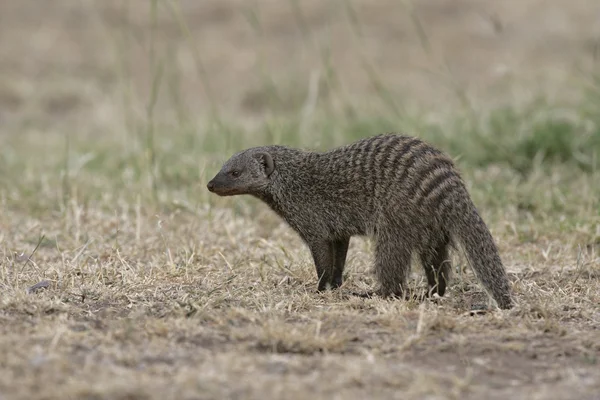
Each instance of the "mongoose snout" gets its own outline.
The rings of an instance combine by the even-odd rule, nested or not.
[[[207,183],[207,189],[211,192],[223,197],[236,195],[243,194],[239,187],[236,187],[235,182],[225,178],[217,176]]]
[[[510,284],[491,233],[478,212],[457,169],[449,156],[418,138],[395,134],[384,134],[374,136],[325,152],[306,151],[282,146],[267,146],[250,148],[233,155],[207,185],[208,190],[221,196],[249,194],[263,201],[296,231],[309,248],[316,267],[319,291],[340,287],[350,238],[357,235],[367,235],[375,240],[374,272],[380,287],[377,292],[383,296],[404,296],[413,254],[424,268],[431,293],[444,296],[451,271],[449,252],[453,244],[461,244],[476,276],[501,309],[513,307]]]
[[[238,191],[233,188],[229,187],[228,182],[220,181],[216,178],[208,182],[207,187],[209,191],[216,194],[220,196],[227,196],[232,195],[239,194]]]

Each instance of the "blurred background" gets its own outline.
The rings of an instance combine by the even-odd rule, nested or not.
[[[204,184],[232,152],[247,147],[274,143],[323,149],[386,131],[399,131],[428,139],[460,160],[461,167],[499,165],[520,175],[547,165],[567,165],[573,173],[596,171],[600,152],[600,4],[597,0],[329,0],[0,0],[0,170],[6,187],[58,189],[58,197],[69,198],[72,185],[98,188],[139,186],[140,193],[152,186],[155,200],[161,188],[171,191],[195,186],[189,196],[209,201]]]
[[[153,117],[167,121],[196,120],[217,114],[251,124],[272,116],[297,116],[314,111],[340,113],[357,111],[374,112],[446,114],[468,106],[480,111],[506,104],[525,104],[542,96],[554,102],[571,103],[581,100],[582,89],[591,83],[600,52],[600,2],[593,0],[449,0],[246,0],[1,0],[0,5],[0,119],[2,132],[19,132],[30,127],[76,126],[78,131],[114,129],[116,120],[122,121],[125,114],[145,115],[154,99]]]

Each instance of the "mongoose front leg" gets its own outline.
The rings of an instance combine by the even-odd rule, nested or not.
[[[449,279],[449,275],[451,268],[450,260],[447,248],[448,241],[444,241],[436,246],[420,254],[420,257],[422,265],[425,270],[429,288],[429,294],[437,293],[440,297],[444,295]]]
[[[332,287],[332,282],[334,263],[334,249],[333,242],[322,240],[313,240],[308,242],[309,247],[315,264],[318,280],[318,291],[323,291]]]
[[[333,272],[331,284],[332,288],[338,288],[342,285],[343,281],[343,273],[345,266],[346,258],[349,245],[350,238],[346,238],[344,239],[338,240],[333,243],[334,251],[334,259]]]

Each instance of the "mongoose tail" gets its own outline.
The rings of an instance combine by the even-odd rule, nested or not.
[[[501,309],[509,309],[513,307],[513,300],[511,296],[510,284],[496,245],[489,230],[473,203],[469,201],[455,205],[465,211],[454,214],[462,216],[454,221],[454,228],[451,232],[455,238],[463,247],[471,267],[484,287]]]

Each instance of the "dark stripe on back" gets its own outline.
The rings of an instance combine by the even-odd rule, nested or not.
[[[411,138],[408,140],[404,141],[403,145],[396,154],[392,161],[391,167],[395,172],[400,166],[399,164],[403,157],[415,147],[419,145],[422,141],[416,138]]]
[[[437,169],[444,168],[444,169],[453,170],[454,166],[451,160],[445,157],[437,157],[429,160],[429,162],[425,169],[419,175],[424,178]],[[442,155],[441,152],[435,155]]]
[[[415,150],[410,149],[411,153],[402,166],[403,168],[402,174],[398,177],[397,182],[400,184],[404,182],[408,178],[410,173],[412,169],[415,164],[421,157],[431,153],[431,147],[427,145],[423,145],[423,146]]]
[[[444,156],[440,151],[435,152],[438,157],[430,158],[428,163],[422,170],[416,171],[415,182],[419,186],[418,188],[419,190],[423,189],[420,184],[426,181],[430,176],[432,174],[441,169],[456,174],[452,161]],[[428,194],[436,188],[433,187],[426,190],[427,194]],[[422,204],[422,199],[419,199],[419,204]],[[427,185],[431,185],[430,181]],[[427,197],[424,194],[423,197]]]
[[[437,196],[428,198],[428,203],[432,203],[434,206],[438,214],[443,217],[448,217],[448,212],[452,211],[459,206],[459,203],[465,201],[465,196],[469,196],[468,195],[460,184],[450,185],[447,190],[441,191]]]
[[[455,171],[448,170],[444,170],[444,171],[431,180],[419,195],[419,197],[416,204],[420,207],[423,203],[431,194],[434,190],[440,186],[445,182],[450,179],[456,177]],[[449,192],[450,188],[448,186],[447,190],[443,190],[442,195],[444,191],[445,192]]]
[[[391,178],[395,173],[394,164],[398,156],[399,151],[396,152],[396,146],[402,145],[408,142],[405,137],[401,136],[394,136],[389,139],[388,145],[388,151],[384,160],[383,167],[384,177],[385,181],[389,182]]]
[[[377,170],[374,175],[375,183],[375,189],[379,194],[385,190],[384,183],[389,180],[390,168],[390,159],[393,155],[392,151],[399,140],[398,136],[387,135],[383,137],[383,144],[382,152],[378,154],[375,159]]]
[[[368,193],[371,189],[369,179],[370,181],[370,172],[368,169],[370,158],[372,154],[372,150],[375,145],[375,138],[371,138],[365,140],[362,144],[361,149],[360,170],[356,172],[361,178],[357,184],[362,185],[362,191],[367,194],[366,196],[367,206],[371,207],[374,200]]]
[[[385,141],[383,137],[379,136],[374,140],[375,143],[373,151],[370,153],[368,163],[368,168],[367,170],[369,175],[368,177],[371,182],[371,185],[369,193],[371,195],[375,194],[375,190],[377,183],[377,178],[380,174],[380,171],[377,171],[378,167],[377,163],[377,157],[385,147]]]

